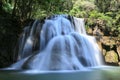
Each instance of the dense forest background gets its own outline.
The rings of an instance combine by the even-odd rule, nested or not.
[[[22,31],[26,24],[27,24],[32,20],[37,19],[41,19],[48,16],[56,14],[67,14],[81,18],[84,18],[85,20],[86,29],[88,34],[96,36],[96,38],[103,54],[105,60],[107,64],[118,65],[119,65],[120,47],[120,0],[0,0],[0,67],[6,67],[15,62],[14,59],[14,49],[16,45],[18,39]]]

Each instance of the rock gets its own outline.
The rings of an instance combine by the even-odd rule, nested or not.
[[[105,61],[109,63],[118,63],[118,57],[117,53],[114,52],[116,51],[111,50],[113,51],[110,51],[106,52]]]
[[[120,45],[118,46],[117,47],[117,52],[120,58]]]

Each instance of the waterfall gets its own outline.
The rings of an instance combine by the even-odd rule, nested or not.
[[[19,40],[18,49],[17,47],[18,53],[17,62],[11,66],[11,68],[18,69],[34,69],[46,71],[55,70],[81,70],[88,67],[93,67],[103,65],[101,56],[102,57],[95,39],[95,38],[86,34],[84,23],[84,19],[71,16],[67,15],[56,15],[48,17],[44,20],[35,20],[33,23],[33,25],[26,26]]]

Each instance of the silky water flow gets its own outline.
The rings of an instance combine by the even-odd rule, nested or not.
[[[44,71],[69,70],[80,70],[84,69],[88,67],[93,67],[100,66],[103,64],[102,55],[100,52],[100,51],[96,42],[95,38],[86,34],[84,23],[84,19],[71,16],[67,15],[55,15],[42,20],[36,20],[32,23],[24,28],[24,30],[21,36],[20,37],[18,45],[16,49],[17,62],[10,67],[12,69],[28,69]]]

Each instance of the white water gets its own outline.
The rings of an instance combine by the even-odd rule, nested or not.
[[[87,35],[85,30],[84,23],[84,19],[74,17],[70,16],[56,15],[58,16],[53,17],[49,19],[44,20],[44,22],[40,22],[39,20],[35,20],[35,21],[32,26],[28,26],[24,31],[21,37],[19,42],[18,55],[18,62],[13,65],[12,64],[12,68],[19,69],[35,69],[43,71],[58,70],[81,70],[87,67],[91,67],[100,66],[102,65],[101,52],[100,54],[98,46],[94,37],[90,36]],[[70,20],[68,17],[74,18]]]

